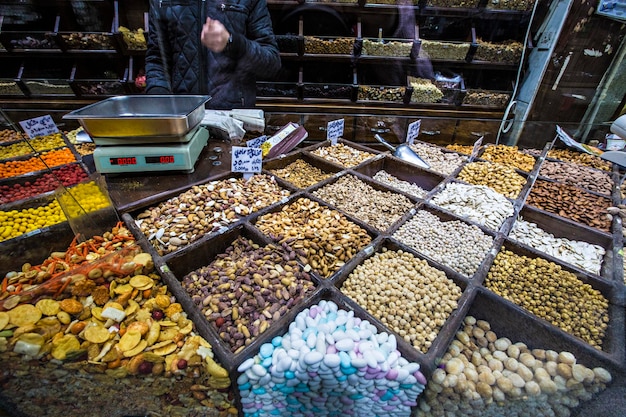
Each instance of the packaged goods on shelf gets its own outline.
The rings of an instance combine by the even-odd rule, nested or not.
[[[434,84],[428,79],[409,77],[409,85],[412,87],[411,102],[418,103],[438,103],[444,96],[443,92]]]
[[[367,39],[363,39],[362,55],[371,56],[381,56],[404,57],[408,57],[410,54],[413,47],[413,41],[404,41],[388,40],[384,41]]]

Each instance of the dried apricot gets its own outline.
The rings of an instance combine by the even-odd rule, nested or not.
[[[183,311],[182,306],[180,303],[172,303],[171,305],[164,310],[165,315],[170,318],[175,314]]]
[[[80,314],[83,310],[83,305],[77,300],[76,299],[68,298],[69,299],[65,299],[60,302],[60,306],[61,310],[66,312],[71,315],[76,315]]]

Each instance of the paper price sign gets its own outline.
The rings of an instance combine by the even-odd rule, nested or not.
[[[327,140],[330,140],[333,145],[337,144],[337,139],[343,136],[344,130],[344,119],[340,119],[328,122],[326,132],[327,130]]]
[[[246,143],[247,147],[254,148],[260,148],[263,143],[268,139],[267,135],[263,135],[263,136],[258,137],[247,141]]]
[[[261,172],[262,168],[262,149],[258,148],[238,147],[232,146],[231,171],[234,172],[242,172],[244,173]]]
[[[29,138],[35,138],[35,137],[48,135],[60,132],[50,115],[47,115],[39,117],[22,121],[19,122],[21,126]]]
[[[474,143],[471,155],[472,158],[474,158],[477,156],[482,145],[483,139],[484,137],[482,136]]]
[[[413,145],[415,140],[418,136],[420,131],[421,123],[421,119],[416,121],[409,124],[407,132],[406,143],[410,145]]]

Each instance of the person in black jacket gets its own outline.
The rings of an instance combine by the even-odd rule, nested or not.
[[[145,62],[146,80],[146,94],[199,94],[212,96],[206,106],[217,109],[250,108],[256,104],[256,78],[270,79],[280,70],[281,61],[268,10],[266,0],[150,0],[149,29]]]

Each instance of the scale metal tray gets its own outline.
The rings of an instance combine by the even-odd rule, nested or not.
[[[155,138],[162,138],[183,137],[201,122],[205,113],[204,104],[210,100],[210,96],[196,95],[134,95],[112,97],[73,111],[63,116],[63,119],[78,120],[88,134],[93,138],[145,138],[148,143],[154,142]]]

